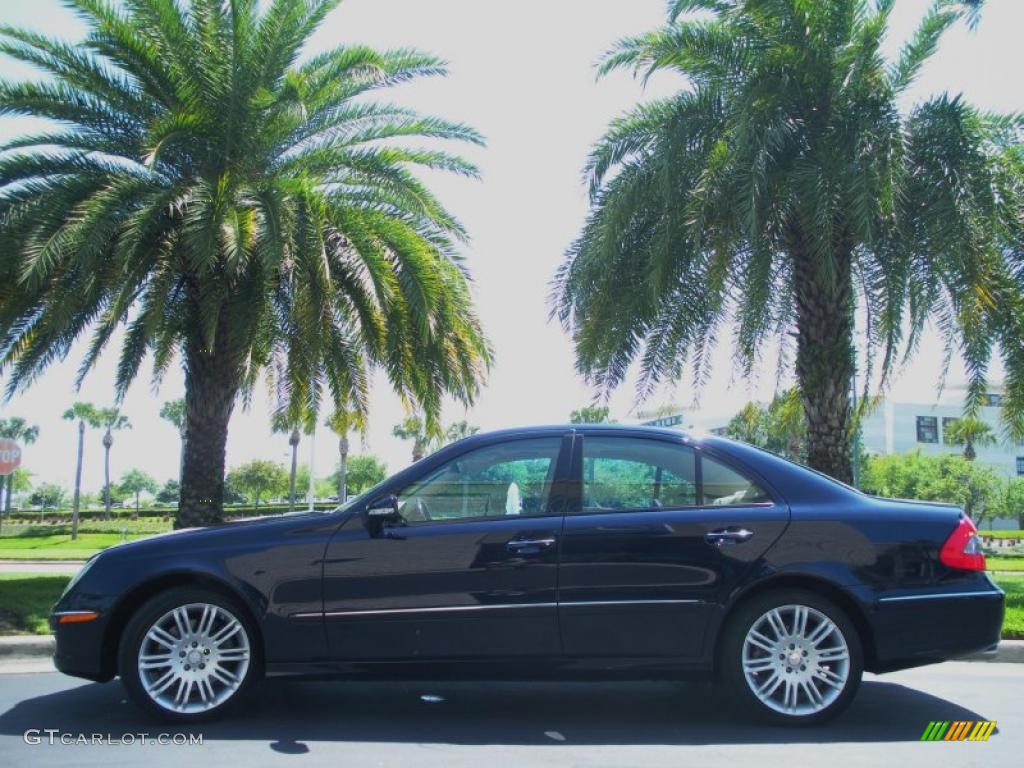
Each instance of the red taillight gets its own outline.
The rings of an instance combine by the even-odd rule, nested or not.
[[[959,523],[940,550],[940,561],[948,567],[964,570],[977,571],[984,571],[986,566],[980,539],[978,538],[976,528],[969,518],[963,517]]]

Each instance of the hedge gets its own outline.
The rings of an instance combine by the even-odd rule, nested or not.
[[[54,524],[65,524],[71,522],[72,512],[69,508],[53,511],[48,510],[40,519],[40,511],[25,510],[15,511],[2,515],[5,521],[15,522]],[[284,513],[289,511],[289,504],[261,504],[258,508],[250,504],[224,506],[225,519],[254,516],[260,516]],[[177,507],[166,506],[162,507],[142,507],[138,514],[139,519],[171,519],[177,514]],[[110,520],[130,520],[135,518],[135,509],[116,508],[111,510]],[[104,510],[79,510],[79,520],[106,520]],[[333,502],[314,502],[314,509],[320,511],[333,509],[338,505]],[[303,511],[309,508],[307,503],[296,503],[294,511]]]

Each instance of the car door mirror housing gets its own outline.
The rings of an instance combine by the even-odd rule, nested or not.
[[[398,497],[394,495],[388,495],[375,500],[368,505],[364,513],[365,522],[372,535],[377,535],[384,525],[401,523],[403,519],[399,511]]]

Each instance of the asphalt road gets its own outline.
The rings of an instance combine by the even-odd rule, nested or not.
[[[125,702],[119,683],[92,684],[49,673],[0,675],[0,750],[6,765],[35,766],[145,765],[149,768],[187,764],[200,759],[225,768],[282,765],[498,767],[505,766],[640,766],[645,767],[714,764],[773,766],[929,766],[1019,766],[1024,747],[1024,664],[949,663],[881,677],[868,677],[851,709],[828,727],[783,730],[744,723],[701,684],[639,683],[614,684],[382,683],[267,681],[247,711],[220,723],[178,729],[150,721]],[[85,734],[201,733],[204,745],[27,745],[22,738],[25,730],[55,728],[75,738]],[[999,720],[998,729],[986,743],[923,743],[918,740],[930,720]],[[422,695],[442,697],[440,702],[423,701]]]

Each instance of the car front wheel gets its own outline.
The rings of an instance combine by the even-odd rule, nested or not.
[[[720,670],[732,694],[759,718],[777,723],[792,725],[816,724],[833,718],[849,705],[857,691],[863,670],[863,656],[859,635],[847,615],[832,602],[812,592],[801,590],[779,590],[759,596],[740,606],[726,627],[720,662]]]
[[[211,719],[241,701],[259,676],[260,664],[254,628],[242,609],[215,591],[184,587],[161,593],[143,605],[130,620],[123,634],[119,652],[119,672],[129,696],[144,709],[164,719],[181,722]]]

